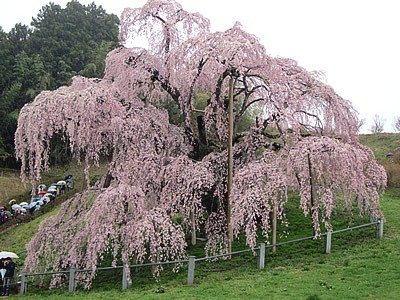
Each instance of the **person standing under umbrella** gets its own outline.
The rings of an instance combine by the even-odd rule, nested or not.
[[[4,277],[4,289],[0,296],[8,296],[10,292],[10,287],[14,280],[15,264],[10,257],[7,257],[4,262],[5,267],[6,271]]]
[[[3,283],[4,283],[3,281],[5,273],[6,269],[5,271],[4,259],[2,257],[0,260],[0,296],[3,292]]]

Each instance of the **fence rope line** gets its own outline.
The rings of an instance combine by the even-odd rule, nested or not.
[[[258,252],[258,268],[263,270],[265,262],[265,249],[288,244],[300,242],[307,240],[315,240],[318,238],[325,237],[325,253],[330,253],[331,249],[331,243],[332,235],[364,228],[376,225],[376,237],[379,239],[383,239],[383,227],[384,223],[383,220],[379,220],[373,222],[343,229],[341,229],[334,231],[329,230],[325,233],[315,236],[305,237],[273,244],[266,245],[263,243],[258,247],[230,252],[225,254],[220,254],[212,256],[207,256],[199,258],[195,258],[194,256],[189,256],[189,259],[175,261],[171,261],[152,263],[136,264],[123,266],[100,267],[95,269],[98,271],[102,270],[123,269],[122,288],[125,289],[129,287],[124,270],[125,267],[132,268],[139,268],[143,267],[176,264],[178,265],[188,263],[188,285],[192,285],[194,281],[195,262],[200,262],[207,261],[218,258],[251,252],[255,253]],[[61,274],[66,274],[69,278],[69,283],[68,288],[69,292],[75,292],[77,278],[75,278],[76,273],[81,272],[90,272],[94,269],[80,269],[70,268],[72,269],[39,273],[21,273],[21,283],[20,294],[25,294],[27,290],[27,277]],[[252,260],[251,258],[246,261]],[[225,271],[228,268],[224,268]]]

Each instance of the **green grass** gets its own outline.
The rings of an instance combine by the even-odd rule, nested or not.
[[[18,170],[4,169],[0,169],[0,205],[8,205],[8,201],[16,196],[21,194],[22,191],[28,191],[28,189],[24,187],[20,179]]]
[[[89,291],[79,290],[73,294],[67,293],[67,287],[50,291],[36,286],[34,282],[29,282],[28,293],[22,298],[33,299],[47,298],[54,299],[199,299],[368,299],[397,299],[400,294],[400,270],[397,265],[400,255],[400,220],[397,215],[400,208],[400,200],[397,194],[389,192],[383,197],[381,202],[385,215],[385,240],[376,240],[374,228],[358,230],[348,233],[333,235],[331,254],[323,254],[324,246],[323,239],[281,246],[275,255],[267,254],[266,269],[257,271],[255,257],[251,254],[236,256],[231,260],[212,263],[204,262],[196,263],[194,286],[186,286],[186,266],[177,274],[172,272],[168,266],[157,282],[152,276],[148,268],[134,270],[133,284],[127,291],[121,291],[121,270],[101,271],[95,281],[93,289]],[[308,226],[299,226],[310,222],[297,212],[293,205],[288,213],[294,222],[290,239],[311,234]],[[29,225],[24,223],[19,231],[15,231],[5,234],[4,238],[10,241],[22,235],[26,241],[34,231],[35,224],[30,224],[31,232],[22,227]],[[336,229],[349,226],[348,219],[339,217],[336,221]],[[351,225],[368,222],[366,219],[356,217]],[[12,250],[18,250],[18,242],[14,241],[15,246]]]
[[[365,145],[372,149],[374,153],[376,158],[380,161],[386,161],[386,154],[389,152],[395,153],[400,151],[400,133],[380,133],[378,134],[368,134],[360,135],[360,142]]]

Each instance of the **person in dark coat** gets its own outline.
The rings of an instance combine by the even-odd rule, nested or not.
[[[10,257],[7,257],[4,262],[5,267],[6,271],[4,277],[4,289],[2,293],[0,295],[3,296],[8,296],[10,292],[10,288],[14,280],[15,264]]]
[[[2,259],[4,258],[0,259],[0,296],[3,292],[3,272],[5,272],[5,270],[4,259]]]

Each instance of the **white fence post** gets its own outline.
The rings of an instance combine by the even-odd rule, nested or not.
[[[260,246],[258,261],[258,269],[264,269],[265,267],[265,243],[261,243]]]
[[[21,273],[21,284],[19,293],[22,295],[24,295],[26,293],[27,285],[26,277],[25,273]]]
[[[188,276],[187,281],[188,285],[192,285],[194,281],[194,277],[195,263],[195,256],[189,256],[188,269]]]
[[[69,273],[69,289],[68,289],[70,293],[73,293],[75,290],[75,277],[76,269],[74,268],[70,268]]]
[[[331,246],[332,234],[332,230],[328,230],[326,234],[325,252],[327,254],[331,253]]]
[[[384,226],[384,222],[383,219],[379,219],[379,224],[378,222],[376,231],[377,233],[377,238],[379,239],[383,239]]]
[[[129,268],[129,265],[126,265],[122,267],[122,289],[124,290],[128,289],[129,285],[127,278],[126,269],[127,268]]]

